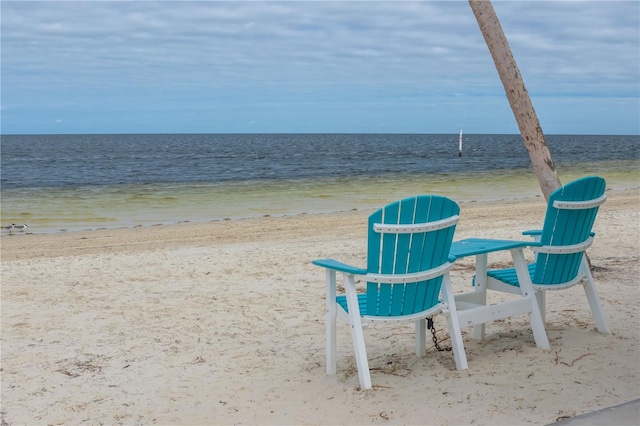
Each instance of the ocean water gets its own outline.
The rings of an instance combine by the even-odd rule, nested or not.
[[[219,220],[374,208],[394,200],[420,193],[437,193],[462,201],[500,200],[540,195],[540,190],[526,150],[519,135],[464,135],[462,156],[459,156],[458,135],[336,134],[139,134],[133,135],[6,135],[1,137],[1,225],[27,223],[29,232],[39,233]],[[605,177],[610,188],[620,189],[640,186],[640,136],[604,136],[550,135],[547,140],[562,183],[591,173]]]

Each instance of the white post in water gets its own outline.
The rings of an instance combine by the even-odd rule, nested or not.
[[[460,130],[459,137],[459,157],[463,156],[462,155],[462,149],[463,139],[462,130]]]

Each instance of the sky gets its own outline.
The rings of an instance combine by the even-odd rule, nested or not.
[[[0,130],[1,134],[108,133],[446,133],[519,133],[499,76],[467,0],[434,1],[23,1],[2,0],[0,7]],[[640,134],[640,1],[511,1],[493,2],[545,134]]]

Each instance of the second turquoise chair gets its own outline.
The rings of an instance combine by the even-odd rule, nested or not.
[[[534,238],[531,248],[536,254],[535,261],[529,265],[529,273],[532,285],[535,291],[543,321],[545,317],[545,291],[562,290],[578,284],[582,284],[598,330],[603,333],[611,333],[598,295],[585,252],[593,244],[594,234],[592,230],[599,208],[606,200],[606,182],[602,177],[590,176],[573,181],[563,186],[552,193],[549,198],[546,215],[542,229],[522,233]],[[518,293],[520,284],[512,267],[508,269],[492,270],[487,271],[487,289],[511,293]]]

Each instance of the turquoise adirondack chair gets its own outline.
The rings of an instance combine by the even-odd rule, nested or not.
[[[522,234],[532,236],[536,242],[529,247],[536,253],[535,261],[527,267],[543,321],[545,317],[545,292],[551,290],[562,290],[582,283],[598,330],[603,333],[611,333],[605,316],[585,254],[585,250],[592,245],[594,234],[592,230],[599,207],[606,199],[605,191],[606,183],[602,177],[590,176],[569,183],[553,192],[549,197],[547,211],[542,230],[527,231]],[[518,293],[520,283],[513,268],[487,271],[487,289],[511,293]]]
[[[332,375],[336,374],[336,317],[350,323],[361,390],[372,388],[363,330],[363,324],[376,321],[386,322],[415,321],[416,355],[422,357],[426,355],[426,318],[439,313],[447,317],[456,365],[459,371],[468,367],[457,316],[449,274],[454,259],[449,253],[456,225],[458,221],[459,207],[455,202],[445,197],[423,195],[397,201],[378,210],[369,217],[368,234],[367,267],[363,269],[329,259],[314,260],[313,264],[326,268],[326,335],[327,343],[326,364],[327,374]],[[336,275],[339,271],[343,276],[345,294],[337,296]],[[366,283],[366,292],[358,294],[356,288],[356,276]]]

